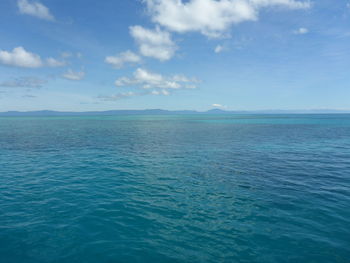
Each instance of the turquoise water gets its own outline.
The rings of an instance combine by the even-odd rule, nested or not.
[[[320,263],[350,262],[350,115],[309,115],[223,116],[198,115],[194,116],[157,116],[0,118],[0,263],[88,262],[95,263],[132,262],[310,262]]]

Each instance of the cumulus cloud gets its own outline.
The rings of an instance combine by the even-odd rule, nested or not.
[[[187,88],[191,89],[196,88],[195,84],[199,81],[195,79],[190,79],[185,76],[181,75],[175,75],[168,77],[166,77],[160,74],[151,72],[142,68],[138,68],[133,74],[133,78],[123,77],[116,80],[115,84],[117,87],[130,86],[135,86],[139,87],[143,89],[160,89],[164,90],[169,89],[180,89]]]
[[[123,52],[115,56],[108,56],[105,58],[105,62],[112,65],[114,67],[118,69],[122,68],[125,64],[137,64],[141,62],[141,57],[129,50],[124,52]]]
[[[21,77],[6,81],[0,83],[0,87],[13,88],[40,88],[45,84],[47,83],[47,80],[34,77]]]
[[[46,6],[39,2],[34,1],[22,0],[18,0],[17,3],[18,9],[19,7],[19,12],[22,14],[30,15],[38,18],[50,21],[54,21],[55,19],[54,17]]]
[[[167,96],[176,90],[183,89],[193,89],[197,88],[196,84],[200,81],[194,78],[189,78],[183,75],[177,74],[179,75],[166,76],[156,73],[140,68],[139,68],[134,72],[132,77],[122,77],[116,80],[115,85],[118,87],[131,87],[136,89],[133,91],[121,92],[117,94],[104,96],[100,96],[97,98],[107,101],[114,101],[122,99],[127,98],[138,96],[144,96],[148,95],[159,96]]]
[[[84,71],[76,72],[75,72],[70,69],[67,72],[62,75],[62,77],[68,79],[68,80],[72,80],[76,81],[81,80],[85,77],[85,73]]]
[[[17,67],[32,68],[37,68],[45,66],[54,67],[61,67],[66,65],[66,61],[58,60],[54,58],[50,57],[46,59],[42,60],[40,56],[37,54],[30,52],[26,50],[22,47],[21,46],[15,48],[11,51],[0,50],[0,64]]]
[[[310,8],[311,4],[307,1],[287,0],[190,0],[186,1],[178,0],[143,0],[146,4],[153,21],[171,31],[182,33],[196,31],[210,37],[219,37],[225,34],[232,25],[247,21],[254,21],[258,20],[259,12],[261,8],[275,6],[290,9],[305,9]]]
[[[131,36],[135,39],[139,47],[139,51],[143,56],[155,58],[161,61],[166,61],[173,57],[177,48],[174,42],[173,42],[169,33],[160,29],[157,27],[153,30],[147,29],[137,25],[130,27],[130,32]]]
[[[6,65],[19,67],[32,68],[37,68],[43,66],[43,63],[39,55],[27,51],[22,47],[17,47],[12,50],[13,51],[8,51],[0,50],[0,63]]]
[[[300,28],[292,32],[295,34],[301,35],[302,34],[306,34],[310,31],[306,28]]]

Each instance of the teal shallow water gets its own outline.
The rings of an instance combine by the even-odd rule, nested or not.
[[[0,263],[83,262],[277,262],[350,262],[350,115],[309,115],[223,116],[198,115],[194,116],[155,116],[0,118]]]

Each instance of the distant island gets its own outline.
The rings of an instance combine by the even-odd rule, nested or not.
[[[267,110],[245,111],[228,111],[220,109],[213,109],[206,111],[184,110],[173,111],[169,110],[155,109],[146,109],[144,110],[119,110],[97,111],[92,111],[78,112],[66,111],[68,112],[58,111],[45,110],[37,111],[27,111],[23,112],[19,111],[14,111],[0,112],[0,117],[31,116],[97,116],[102,116],[125,115],[202,115],[206,114],[213,115],[243,114],[349,114],[350,110],[324,110],[320,109],[316,110]]]

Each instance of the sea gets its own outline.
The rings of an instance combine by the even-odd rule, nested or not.
[[[141,115],[50,117],[0,117],[0,263],[64,263],[173,262],[326,263],[350,263],[350,115],[343,114],[325,115]]]

